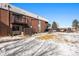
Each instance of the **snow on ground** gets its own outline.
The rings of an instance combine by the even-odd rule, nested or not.
[[[61,56],[59,55],[64,56],[78,56],[79,54],[79,34],[77,33],[49,33],[51,34],[45,33],[39,33],[41,34],[36,34],[32,36],[27,38],[26,36],[26,38],[22,38],[22,40],[9,41],[7,42],[0,43],[0,55],[3,56]]]
[[[12,41],[19,40],[24,38],[24,35],[23,37],[20,35],[16,36],[10,36],[0,37],[0,43],[8,41]]]

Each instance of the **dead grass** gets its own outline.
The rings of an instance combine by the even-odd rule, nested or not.
[[[41,40],[50,40],[54,41],[58,43],[67,44],[72,44],[77,43],[77,42],[73,42],[66,40],[68,39],[60,40],[62,39],[57,37],[59,36],[52,34],[43,34],[45,35],[41,35],[38,37],[37,38]],[[78,42],[78,43],[79,43],[79,42]]]
[[[45,40],[56,39],[56,35],[46,34],[44,35],[43,35],[39,37],[37,37],[38,39]]]

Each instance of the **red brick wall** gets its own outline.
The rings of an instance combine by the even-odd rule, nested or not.
[[[9,12],[6,10],[1,10],[1,22],[2,22],[8,26],[9,26]]]
[[[28,23],[30,25],[32,25],[33,31],[34,32],[39,32],[39,30],[38,26],[39,20],[31,17],[27,17]],[[41,32],[44,32],[47,26],[47,25],[46,21],[41,20]]]
[[[9,12],[6,10],[0,9],[0,36],[5,36],[9,34],[10,33],[9,20]],[[39,20],[28,16],[26,16],[27,22],[29,26],[29,28],[32,24],[33,32],[38,32],[38,28],[39,30],[38,25]],[[47,23],[45,21],[41,20],[42,21],[41,24],[42,25],[41,28],[42,29],[41,32],[44,32],[47,26]],[[12,14],[10,17],[10,20],[12,20]],[[10,25],[11,25],[11,24],[10,23]]]
[[[6,10],[0,9],[0,36],[4,36],[8,35],[9,31],[9,12]]]
[[[27,22],[30,28],[31,25],[32,27],[32,29],[34,33],[37,32],[38,32],[38,20],[29,16],[25,17],[27,18]]]
[[[41,20],[41,32],[44,32],[47,26],[47,23],[45,21]]]
[[[36,19],[32,19],[32,25],[33,31],[37,33],[38,31],[38,20]]]

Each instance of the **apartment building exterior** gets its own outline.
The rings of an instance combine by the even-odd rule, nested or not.
[[[23,33],[24,35],[28,34],[32,34],[40,32],[44,32],[47,27],[48,23],[46,18],[45,20],[45,18],[35,14],[29,12],[20,8],[14,6],[10,4],[4,3],[0,3],[0,36],[16,35],[18,34],[19,35]]]

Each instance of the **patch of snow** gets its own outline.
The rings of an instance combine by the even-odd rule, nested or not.
[[[47,34],[48,33],[39,33],[41,34],[36,34],[31,37],[27,38],[25,38],[22,40],[13,41],[0,43],[0,55],[3,56],[7,55],[12,56],[51,56],[49,55],[54,56],[54,55],[57,56],[61,56],[59,55],[64,56],[79,56],[79,42],[78,44],[79,40],[79,34],[77,33],[50,33],[58,36],[57,37],[56,39],[48,40],[47,41],[38,39],[35,37],[39,37],[39,36]],[[16,37],[15,38],[16,40]]]

